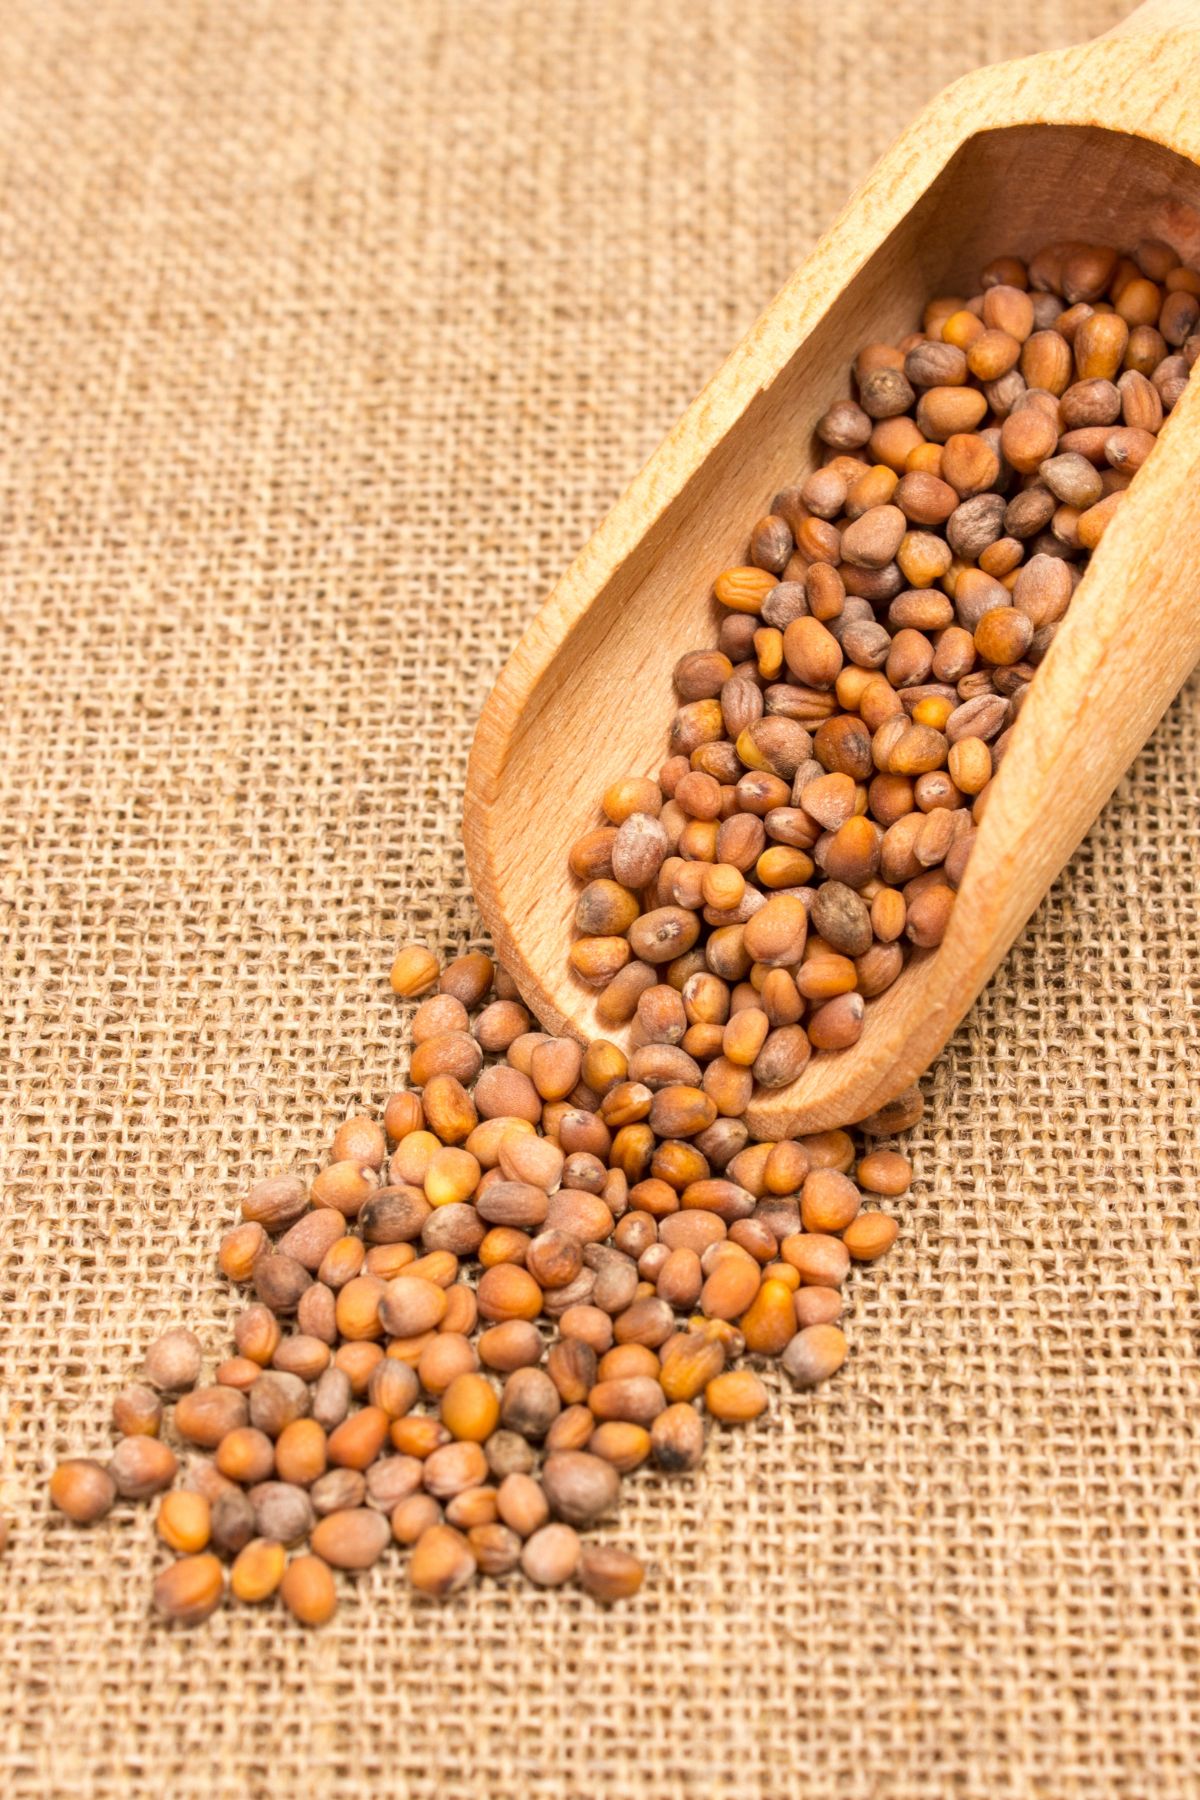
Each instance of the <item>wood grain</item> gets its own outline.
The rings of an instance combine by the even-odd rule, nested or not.
[[[1147,234],[1167,239],[1187,261],[1200,257],[1200,5],[1152,0],[1112,35],[1082,47],[976,72],[955,84],[914,121],[640,474],[554,590],[514,651],[479,719],[468,776],[463,828],[474,890],[501,959],[548,1030],[596,1037],[594,998],[566,964],[576,889],[566,868],[569,845],[597,819],[598,794],[615,778],[658,768],[674,703],[670,671],[683,650],[716,641],[715,573],[742,557],[749,523],[811,467],[811,423],[845,388],[847,360],[860,341],[901,336],[933,293],[968,291],[971,274],[1001,251],[1029,255],[1045,241],[1070,235],[1127,246]],[[865,1031],[852,1051],[817,1056],[791,1088],[757,1091],[748,1118],[756,1136],[773,1138],[860,1119],[908,1086],[938,1054],[1074,850],[1200,655],[1200,390],[1192,384],[1098,549],[1019,717],[941,950],[914,958],[894,987],[868,1007]]]

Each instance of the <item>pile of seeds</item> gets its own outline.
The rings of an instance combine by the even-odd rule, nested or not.
[[[602,796],[605,821],[574,844],[569,865],[581,883],[570,967],[599,993],[596,1013],[605,1030],[631,1022],[655,1042],[667,1020],[724,1115],[744,1111],[753,1082],[780,1088],[801,1074],[813,1050],[844,1050],[862,1034],[866,1004],[897,980],[909,948],[940,945],[988,796],[1026,692],[1055,635],[1087,562],[1185,385],[1200,345],[1200,276],[1162,242],[1143,241],[1131,256],[1088,243],[1056,243],[1025,262],[1004,256],[984,268],[974,297],[940,296],[900,344],[868,343],[852,365],[857,397],[835,401],[816,425],[822,464],[798,486],[779,493],[750,533],[747,564],[720,572],[713,591],[724,612],[717,647],[688,652],[674,670],[680,703],[658,778],[620,780]]]
[[[204,1382],[202,1345],[190,1330],[174,1328],[149,1348],[140,1380],[117,1395],[112,1415],[120,1439],[110,1457],[62,1462],[49,1483],[54,1505],[80,1524],[102,1518],[117,1501],[158,1497],[157,1534],[175,1556],[153,1584],[160,1614],[194,1625],[227,1597],[258,1603],[277,1593],[301,1623],[322,1624],[336,1609],[334,1570],[366,1570],[394,1543],[408,1548],[411,1587],[436,1598],[517,1569],[547,1588],[575,1580],[601,1601],[635,1594],[644,1572],[632,1554],[579,1535],[616,1512],[622,1479],[644,1464],[673,1475],[699,1465],[709,1424],[751,1421],[768,1405],[762,1380],[740,1357],[778,1357],[797,1388],[809,1389],[838,1369],[846,1356],[841,1289],[854,1261],[873,1261],[894,1242],[897,1224],[869,1200],[907,1190],[909,1163],[881,1147],[858,1160],[845,1132],[759,1145],[696,1084],[700,1069],[666,1029],[627,1056],[610,1041],[588,1047],[537,1032],[511,984],[483,953],[467,953],[442,968],[423,945],[399,953],[391,982],[401,996],[426,995],[412,1021],[411,1088],[390,1098],[382,1122],[355,1116],[335,1133],[329,1162],[310,1184],[287,1174],[257,1182],[218,1252],[221,1271],[255,1295],[235,1320],[233,1352]],[[868,1124],[882,1134],[914,1122],[922,1105],[912,1093]]]
[[[882,1146],[859,1157],[845,1131],[754,1144],[743,1118],[754,1081],[780,1087],[800,1073],[812,1052],[855,1042],[867,1002],[897,979],[907,945],[938,945],[1010,730],[1086,563],[1185,384],[1200,343],[1200,278],[1161,243],[1143,242],[1132,257],[1079,243],[989,265],[974,299],[938,298],[900,346],[869,344],[854,362],[858,399],[837,401],[819,422],[823,464],[753,528],[748,564],[721,573],[714,590],[726,613],[717,649],[690,652],[675,670],[681,702],[659,779],[620,781],[603,796],[606,819],[570,855],[582,888],[571,965],[597,989],[605,1027],[630,1026],[627,1051],[605,1039],[582,1048],[537,1031],[510,981],[477,951],[440,968],[423,945],[402,949],[391,974],[396,993],[417,998],[409,1086],[375,1119],[348,1119],[311,1187],[293,1174],[258,1182],[219,1252],[222,1271],[255,1295],[235,1321],[234,1352],[205,1383],[201,1343],[183,1327],[162,1336],[112,1410],[119,1441],[110,1458],[63,1462],[49,1484],[55,1506],[81,1524],[103,1517],[117,1501],[160,1497],[157,1532],[174,1557],[154,1582],[159,1613],[187,1624],[206,1619],[227,1595],[251,1604],[277,1593],[300,1622],[323,1623],[336,1609],[335,1571],[368,1569],[392,1542],[408,1548],[411,1587],[435,1598],[516,1570],[547,1588],[575,1580],[602,1601],[634,1594],[644,1572],[630,1553],[580,1536],[615,1512],[623,1479],[645,1464],[673,1474],[699,1465],[709,1424],[753,1420],[768,1404],[763,1382],[741,1357],[777,1358],[797,1388],[811,1389],[844,1362],[841,1289],[853,1264],[883,1255],[897,1226],[873,1201],[908,1189],[908,1161]],[[915,1089],[863,1124],[874,1138],[906,1129],[922,1111]]]

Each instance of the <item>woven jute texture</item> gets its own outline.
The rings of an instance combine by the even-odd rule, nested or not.
[[[57,1456],[107,1444],[110,1395],[166,1323],[192,1319],[217,1355],[234,1305],[213,1260],[246,1181],[311,1159],[346,1112],[379,1105],[403,1072],[406,1019],[384,979],[397,936],[452,948],[479,940],[458,838],[463,769],[474,715],[503,657],[554,575],[914,108],[968,66],[1086,36],[1115,22],[1119,0],[893,0],[203,0],[9,0],[0,37],[0,557],[4,646],[0,1095],[6,1179],[0,1247],[0,1509],[13,1523],[0,1577],[0,1789],[5,1795],[537,1797],[1083,1800],[1200,1794],[1200,1519],[1196,1129],[1200,690],[1187,691],[934,1075],[896,1252],[853,1282],[852,1361],[817,1395],[773,1392],[772,1416],[744,1434],[717,1433],[704,1472],[672,1486],[634,1478],[614,1538],[641,1546],[651,1571],[638,1601],[608,1613],[580,1595],[485,1584],[443,1611],[412,1603],[398,1555],[351,1585],[332,1628],[307,1637],[279,1612],[225,1611],[191,1636],[151,1621],[151,1512],[122,1510],[90,1534],[48,1515],[44,1479]]]

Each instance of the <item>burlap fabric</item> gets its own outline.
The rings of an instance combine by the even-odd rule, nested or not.
[[[580,1595],[487,1585],[442,1612],[412,1604],[396,1557],[357,1585],[328,1631],[307,1637],[277,1613],[225,1612],[190,1636],[148,1618],[155,1549],[146,1509],[84,1534],[47,1515],[43,1482],[57,1455],[106,1444],[108,1399],[158,1328],[190,1317],[217,1351],[233,1304],[212,1255],[249,1178],[307,1160],[347,1110],[379,1105],[403,1069],[405,1022],[384,980],[397,934],[456,948],[477,936],[458,838],[463,768],[474,714],[506,651],[556,572],[913,108],[967,66],[1094,33],[1125,11],[1119,0],[1011,0],[1010,5],[736,0],[141,0],[11,0],[0,36],[0,428],[3,444],[3,1139],[7,1176],[0,1270],[0,1506],[14,1530],[0,1573],[0,1789],[7,1795],[591,1797],[1173,1798],[1200,1793],[1200,1376],[1197,1372],[1197,688],[1180,701],[988,997],[935,1070],[901,1242],[883,1266],[854,1278],[851,1364],[817,1396],[780,1395],[760,1428],[716,1437],[703,1475],[671,1486],[635,1478],[616,1537],[641,1545],[652,1571],[637,1603],[606,1613]]]

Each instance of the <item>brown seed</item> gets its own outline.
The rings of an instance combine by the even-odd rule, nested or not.
[[[781,1248],[782,1258],[797,1270],[804,1284],[834,1287],[839,1287],[849,1271],[849,1255],[842,1241],[835,1235],[806,1231],[784,1239]]]
[[[620,1476],[615,1468],[601,1457],[584,1451],[557,1451],[548,1456],[542,1470],[542,1487],[552,1512],[572,1525],[584,1528],[589,1527],[616,1507],[620,1489]]]
[[[257,1535],[277,1539],[290,1547],[309,1535],[315,1520],[315,1514],[309,1495],[301,1488],[279,1481],[266,1481],[250,1489],[247,1497],[253,1509],[254,1530]],[[214,1541],[216,1533],[214,1516]],[[247,1531],[246,1538],[253,1534]]]
[[[843,1316],[844,1302],[837,1289],[814,1287],[799,1287],[793,1295],[794,1311],[797,1328],[802,1329],[809,1325],[835,1323]]]
[[[424,1119],[420,1096],[402,1091],[392,1095],[386,1103],[384,1114],[384,1127],[389,1138],[397,1141],[422,1127]]]
[[[198,1493],[180,1489],[165,1495],[160,1505],[156,1521],[156,1532],[170,1548],[181,1554],[194,1554],[205,1549],[211,1537],[211,1509],[208,1499]]]
[[[656,1379],[650,1376],[630,1376],[599,1382],[590,1391],[587,1404],[596,1420],[602,1421],[613,1419],[649,1427],[666,1405],[663,1390]]]
[[[124,1499],[144,1500],[172,1485],[178,1470],[178,1461],[173,1450],[156,1439],[144,1435],[123,1438],[116,1447],[108,1466],[108,1474],[119,1495]],[[245,1401],[232,1390],[221,1390],[242,1403],[244,1409]],[[87,1465],[62,1465],[68,1467]]]
[[[335,1569],[360,1570],[372,1567],[392,1539],[388,1518],[368,1507],[330,1513],[317,1523],[311,1534],[312,1551]]]
[[[117,1496],[117,1486],[111,1474],[98,1462],[92,1459],[72,1459],[59,1464],[51,1476],[49,1486],[50,1498],[55,1507],[76,1523],[91,1524],[103,1517],[111,1510]]]
[[[857,892],[840,882],[826,882],[817,890],[812,903],[812,924],[826,942],[837,951],[851,957],[862,955],[869,949],[873,938],[869,908]]]
[[[334,1465],[360,1470],[366,1469],[379,1453],[387,1437],[390,1422],[387,1415],[381,1408],[367,1405],[351,1415],[329,1435],[326,1448],[329,1462]]]
[[[214,1460],[219,1472],[231,1480],[248,1483],[255,1483],[267,1480],[275,1470],[275,1452],[273,1442],[261,1431],[249,1425],[231,1429],[217,1444]]]
[[[351,1381],[343,1368],[333,1367],[324,1372],[314,1387],[311,1402],[312,1417],[327,1432],[335,1428],[347,1416],[352,1396]]]
[[[515,1370],[506,1381],[500,1403],[500,1419],[506,1428],[514,1430],[529,1439],[540,1439],[546,1435],[561,1410],[562,1401],[558,1389],[548,1373],[536,1367],[526,1366]]]
[[[189,1625],[201,1623],[213,1613],[221,1603],[224,1591],[224,1570],[218,1558],[210,1553],[182,1557],[160,1573],[154,1583],[153,1597],[156,1610],[169,1621]]]
[[[387,1246],[410,1243],[420,1235],[433,1210],[421,1191],[409,1186],[398,1186],[379,1191],[363,1208],[358,1219],[358,1227],[364,1242],[370,1246]],[[368,1282],[373,1278],[371,1257],[367,1255]],[[342,1290],[338,1302],[340,1312],[346,1290]]]
[[[419,1488],[423,1480],[423,1466],[420,1459],[399,1455],[381,1457],[367,1469],[362,1491],[367,1505],[382,1513],[390,1514],[396,1506]]]
[[[836,1324],[813,1324],[799,1331],[785,1350],[782,1359],[782,1367],[797,1388],[811,1388],[837,1371],[845,1360],[848,1348],[844,1333]]]
[[[256,1529],[256,1515],[254,1507],[248,1497],[238,1489],[231,1489],[210,1500],[211,1512],[211,1536],[213,1545],[225,1554],[234,1555],[254,1537]]]
[[[575,1573],[580,1561],[581,1545],[577,1532],[568,1524],[553,1522],[541,1528],[526,1541],[521,1554],[521,1567],[528,1578],[538,1586],[555,1587],[565,1584]]]
[[[631,1554],[614,1546],[585,1545],[581,1549],[578,1570],[580,1585],[598,1601],[609,1602],[630,1598],[639,1591],[643,1583],[645,1572],[643,1565]]]
[[[425,1530],[442,1522],[442,1508],[432,1496],[422,1493],[414,1493],[403,1500],[394,1508],[390,1519],[392,1535],[399,1544],[414,1545]]]
[[[378,1314],[385,1330],[395,1337],[411,1337],[437,1328],[445,1315],[447,1304],[445,1291],[433,1281],[405,1274],[388,1283],[378,1303]]]
[[[442,971],[439,981],[439,992],[455,996],[469,1011],[478,1006],[493,985],[495,967],[490,957],[480,951],[469,951],[451,960]]]
[[[705,1406],[712,1417],[722,1422],[733,1423],[749,1422],[766,1410],[768,1397],[761,1381],[751,1370],[737,1370],[723,1373],[712,1380],[704,1390]]]
[[[254,1184],[242,1204],[243,1218],[248,1222],[260,1224],[267,1233],[273,1233],[283,1230],[308,1210],[309,1198],[303,1181],[295,1175],[283,1175],[265,1179]],[[186,1338],[191,1338],[193,1334],[185,1333]]]
[[[415,1590],[431,1598],[444,1599],[464,1588],[474,1579],[477,1563],[466,1537],[452,1526],[438,1524],[428,1527],[415,1543],[409,1565],[409,1580]]]
[[[202,1362],[202,1350],[199,1340],[193,1332],[183,1327],[174,1327],[161,1335],[146,1352],[143,1370],[146,1381],[161,1392],[178,1393],[192,1387],[199,1379]]]
[[[857,1217],[843,1234],[843,1242],[852,1259],[859,1261],[872,1261],[882,1255],[890,1248],[898,1233],[898,1226],[895,1220],[880,1212],[863,1212]]]
[[[483,1451],[477,1443],[470,1441],[445,1442],[425,1459],[424,1476],[426,1488],[439,1499],[447,1500],[469,1488],[484,1485],[487,1477],[487,1462]]]
[[[468,1545],[480,1570],[485,1574],[497,1577],[509,1572],[518,1565],[520,1558],[521,1542],[515,1533],[499,1522],[475,1524],[467,1532]]]
[[[277,1540],[253,1539],[242,1548],[235,1559],[230,1574],[230,1590],[236,1599],[249,1603],[257,1603],[271,1597],[280,1586],[286,1568],[286,1550]]]
[[[363,1504],[366,1497],[366,1481],[361,1472],[345,1469],[327,1471],[314,1482],[309,1492],[309,1499],[316,1516],[322,1517],[331,1512],[353,1508]]]
[[[267,1233],[259,1222],[248,1221],[228,1232],[223,1239],[218,1254],[218,1263],[222,1273],[231,1281],[243,1283],[251,1279],[254,1263],[267,1246]]]
[[[780,1354],[794,1333],[795,1320],[792,1290],[783,1280],[764,1279],[750,1307],[738,1321],[748,1351],[755,1354],[775,1356]]]
[[[272,1370],[264,1373],[254,1384],[247,1397],[249,1423],[271,1438],[277,1438],[286,1426],[309,1412],[311,1401],[308,1385],[295,1374]]]
[[[502,1322],[515,1319],[534,1320],[542,1310],[543,1293],[535,1280],[522,1268],[509,1264],[487,1269],[478,1283],[477,1296],[480,1316],[490,1322]]]
[[[327,1623],[336,1610],[336,1591],[332,1573],[326,1563],[315,1555],[307,1554],[292,1558],[283,1574],[279,1589],[284,1604],[300,1624],[314,1627]]]
[[[162,1403],[154,1389],[143,1383],[134,1383],[122,1390],[113,1402],[113,1423],[119,1432],[127,1436],[157,1436],[161,1426],[163,1411]]]
[[[330,1248],[345,1236],[345,1220],[336,1209],[324,1207],[307,1213],[283,1234],[277,1245],[278,1252],[297,1261],[313,1275],[317,1272]]]
[[[505,1477],[497,1491],[497,1505],[500,1519],[521,1538],[528,1538],[549,1520],[549,1502],[540,1483],[525,1473],[514,1473]]]
[[[654,1462],[663,1471],[669,1473],[686,1472],[698,1467],[703,1458],[705,1436],[703,1420],[695,1407],[684,1400],[669,1406],[656,1417],[651,1428],[651,1445]]]
[[[301,1297],[312,1281],[312,1276],[296,1258],[275,1252],[262,1255],[255,1262],[253,1274],[255,1292],[259,1300],[274,1313],[281,1315],[294,1313]]]
[[[419,944],[409,944],[400,948],[392,965],[390,981],[393,991],[401,997],[413,997],[427,991],[438,980],[439,968],[437,959],[426,946]]]

